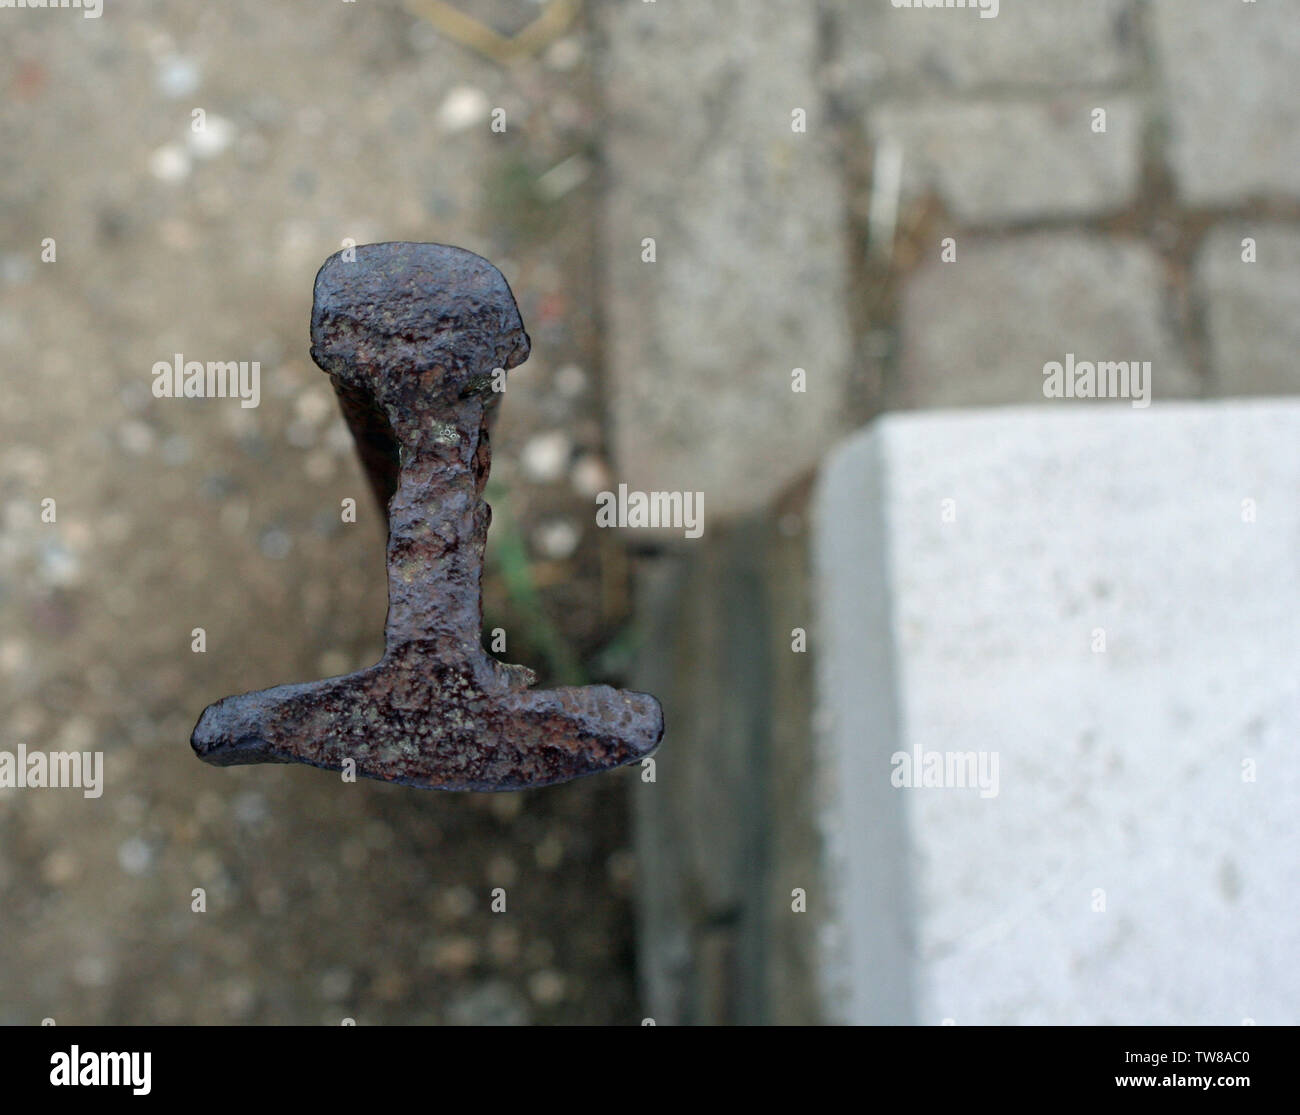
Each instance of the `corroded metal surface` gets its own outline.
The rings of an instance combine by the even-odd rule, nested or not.
[[[663,735],[663,715],[655,697],[601,686],[534,691],[532,671],[492,660],[481,647],[481,571],[491,508],[481,499],[490,465],[488,420],[500,397],[501,378],[528,357],[530,343],[511,292],[497,268],[472,253],[442,244],[385,243],[357,247],[352,263],[338,253],[327,261],[316,278],[312,323],[312,356],[330,376],[377,496],[388,513],[386,650],[380,663],[350,675],[225,698],[204,710],[190,742],[201,759],[219,765],[295,761],[340,771],[350,759],[361,776],[414,786],[451,790],[513,790],[561,782],[638,760],[653,751]]]

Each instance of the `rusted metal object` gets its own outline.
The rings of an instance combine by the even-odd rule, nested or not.
[[[532,670],[496,662],[481,647],[481,572],[491,508],[481,499],[490,464],[488,424],[508,370],[525,361],[531,346],[509,286],[491,263],[462,249],[436,244],[388,243],[359,246],[351,263],[336,253],[316,277],[312,324],[312,357],[329,374],[374,489],[388,516],[388,607],[384,656],[378,664],[345,676],[224,698],[204,710],[190,741],[199,757],[216,765],[295,761],[339,771],[352,759],[357,775],[413,786],[449,790],[502,791],[550,785],[636,761],[653,751],[663,735],[662,711],[655,697],[601,686],[534,691]]]

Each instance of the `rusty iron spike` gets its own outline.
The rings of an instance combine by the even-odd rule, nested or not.
[[[388,607],[384,655],[378,664],[348,675],[224,698],[204,710],[190,739],[197,756],[214,765],[297,762],[337,771],[350,759],[361,776],[423,788],[471,791],[516,790],[558,783],[640,760],[655,749],[663,736],[662,708],[653,696],[598,686],[535,690],[533,671],[496,662],[481,647],[481,573],[491,508],[481,498],[491,462],[487,423],[499,399],[504,373],[525,361],[531,347],[512,293],[500,272],[489,262],[463,249],[438,244],[384,243],[356,247],[354,261],[337,252],[316,277],[311,331],[313,360],[329,374],[372,486],[388,517]]]

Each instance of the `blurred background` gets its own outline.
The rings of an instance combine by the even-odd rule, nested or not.
[[[1295,97],[1300,28],[1285,5],[1186,0],[1004,1],[997,19],[850,0],[568,0],[225,1],[220,7],[106,0],[101,19],[73,10],[0,10],[0,749],[103,750],[104,796],[0,789],[0,1023],[625,1023],[819,1018],[811,967],[817,924],[777,919],[753,880],[814,867],[818,839],[807,792],[811,678],[788,633],[808,615],[807,493],[816,465],[838,439],[885,410],[1044,402],[1038,367],[1070,349],[1156,360],[1155,399],[1300,393],[1300,98]],[[447,241],[487,256],[508,278],[533,341],[533,357],[512,376],[495,437],[484,627],[508,632],[507,660],[536,668],[542,685],[603,681],[656,691],[669,713],[657,794],[647,795],[637,768],[524,795],[436,795],[275,766],[214,770],[193,759],[187,740],[200,711],[219,696],[345,672],[377,660],[383,643],[383,531],[326,378],[307,356],[314,271],[346,241]],[[595,529],[594,494],[617,486],[706,492],[704,539]],[[151,368],[175,355],[262,363],[261,404],[153,398]],[[1253,269],[1223,263],[1246,235],[1269,245]],[[493,887],[510,895],[507,915],[489,911]],[[358,500],[358,522],[339,521],[346,497]],[[940,262],[950,236],[963,266]]]

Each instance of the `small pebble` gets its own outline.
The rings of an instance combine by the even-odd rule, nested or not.
[[[286,439],[293,448],[308,449],[314,447],[317,437],[317,430],[315,426],[296,418],[288,424],[286,431]]]
[[[557,519],[545,522],[538,526],[534,532],[533,538],[536,549],[544,557],[550,560],[563,560],[569,557],[576,551],[580,538],[578,529],[570,521]]]
[[[204,126],[198,130],[190,129],[187,134],[187,143],[191,154],[200,159],[212,158],[224,152],[236,138],[236,129],[232,122],[222,117],[209,113],[204,120]]]
[[[79,870],[79,863],[76,856],[69,851],[60,849],[53,852],[44,860],[42,867],[42,875],[45,881],[53,886],[62,886],[72,881],[76,876]]]
[[[42,547],[41,554],[40,575],[45,582],[53,586],[68,587],[75,584],[80,580],[81,564],[75,553],[59,543],[52,543]]]
[[[563,859],[564,847],[562,840],[552,832],[546,836],[537,846],[534,854],[538,866],[545,870],[553,870],[559,866]]]
[[[453,1025],[464,1026],[486,1026],[527,1025],[529,1021],[527,1001],[503,981],[496,980],[476,986],[471,990],[448,1002],[446,1009],[446,1021]]]
[[[129,838],[118,847],[118,856],[119,864],[124,871],[130,875],[141,876],[148,872],[154,858],[152,850],[146,841],[137,836]]]
[[[330,650],[323,653],[318,660],[318,668],[322,676],[327,678],[342,675],[349,671],[350,660],[346,654],[339,650]]]
[[[551,1006],[557,1004],[564,998],[566,989],[564,977],[558,972],[551,970],[544,970],[532,974],[529,978],[529,991],[534,1001],[543,1006]]]
[[[544,63],[549,69],[559,72],[568,72],[575,68],[581,60],[583,55],[583,49],[581,43],[577,38],[570,36],[557,41],[548,48],[544,56]]]
[[[587,375],[578,365],[568,364],[561,367],[555,374],[555,386],[561,395],[572,398],[581,394],[585,391],[587,384]]]
[[[335,408],[331,397],[323,390],[305,389],[294,400],[294,416],[298,420],[316,427],[334,413]]]
[[[571,453],[571,443],[568,435],[562,431],[551,431],[533,437],[525,444],[520,455],[520,465],[526,478],[537,483],[549,483],[557,480],[565,473]]]
[[[191,173],[191,159],[184,149],[174,144],[167,144],[154,151],[149,160],[149,168],[154,177],[164,182],[174,183],[184,180]]]
[[[474,894],[467,888],[463,886],[456,886],[450,888],[442,894],[439,903],[441,911],[447,916],[453,919],[460,919],[468,915],[475,906]]]
[[[493,960],[499,964],[510,964],[516,961],[520,954],[520,933],[514,926],[495,926],[489,934],[489,947]]]
[[[317,483],[322,483],[332,478],[336,471],[336,459],[327,451],[317,451],[308,454],[304,462],[304,472],[308,479]]]
[[[630,887],[634,881],[636,870],[636,860],[634,854],[627,850],[619,850],[611,854],[606,861],[606,869],[612,883],[621,888]]]
[[[263,555],[274,560],[281,560],[287,557],[292,548],[292,540],[289,534],[280,528],[272,527],[264,531],[259,540],[259,548]]]
[[[261,794],[254,791],[246,791],[236,796],[233,802],[232,812],[237,822],[250,827],[260,826],[269,816],[269,810],[265,797]]]
[[[497,819],[506,822],[514,820],[522,812],[523,806],[522,796],[518,794],[492,794],[488,800],[488,808]]]
[[[320,992],[323,999],[330,1002],[336,1002],[346,997],[351,990],[353,983],[353,974],[345,968],[334,968],[325,972],[320,981]]]
[[[28,645],[18,639],[10,638],[0,644],[0,672],[7,673],[16,673],[21,666],[26,664],[29,658]]]
[[[610,478],[608,470],[601,458],[593,454],[586,454],[578,459],[572,470],[570,479],[575,492],[587,498],[593,498],[599,493],[610,489]]]
[[[439,125],[447,132],[454,133],[462,131],[486,119],[491,108],[487,95],[481,90],[470,86],[460,85],[451,89],[437,110],[436,119]]]
[[[57,746],[59,750],[72,751],[90,750],[96,738],[95,724],[85,715],[77,715],[71,717],[64,722],[57,735]]]
[[[437,971],[451,974],[462,973],[474,965],[478,958],[478,945],[474,939],[466,936],[458,936],[436,942],[431,950],[431,966]]]
[[[487,865],[487,877],[493,887],[509,887],[514,883],[517,877],[517,868],[514,861],[504,856],[494,856]]]
[[[153,448],[155,440],[154,430],[144,422],[139,420],[128,420],[118,427],[118,439],[121,446],[125,451],[133,455],[143,455]]]
[[[110,975],[110,964],[100,956],[86,956],[78,959],[74,966],[73,973],[75,981],[83,987],[102,987],[108,982]]]
[[[168,55],[159,61],[155,74],[155,85],[159,93],[171,99],[183,97],[195,91],[200,83],[200,69],[193,59],[180,55]]]
[[[248,981],[241,979],[237,979],[227,983],[223,988],[221,995],[227,1011],[236,1019],[247,1019],[253,1012],[256,1002],[256,994],[254,986]]]

